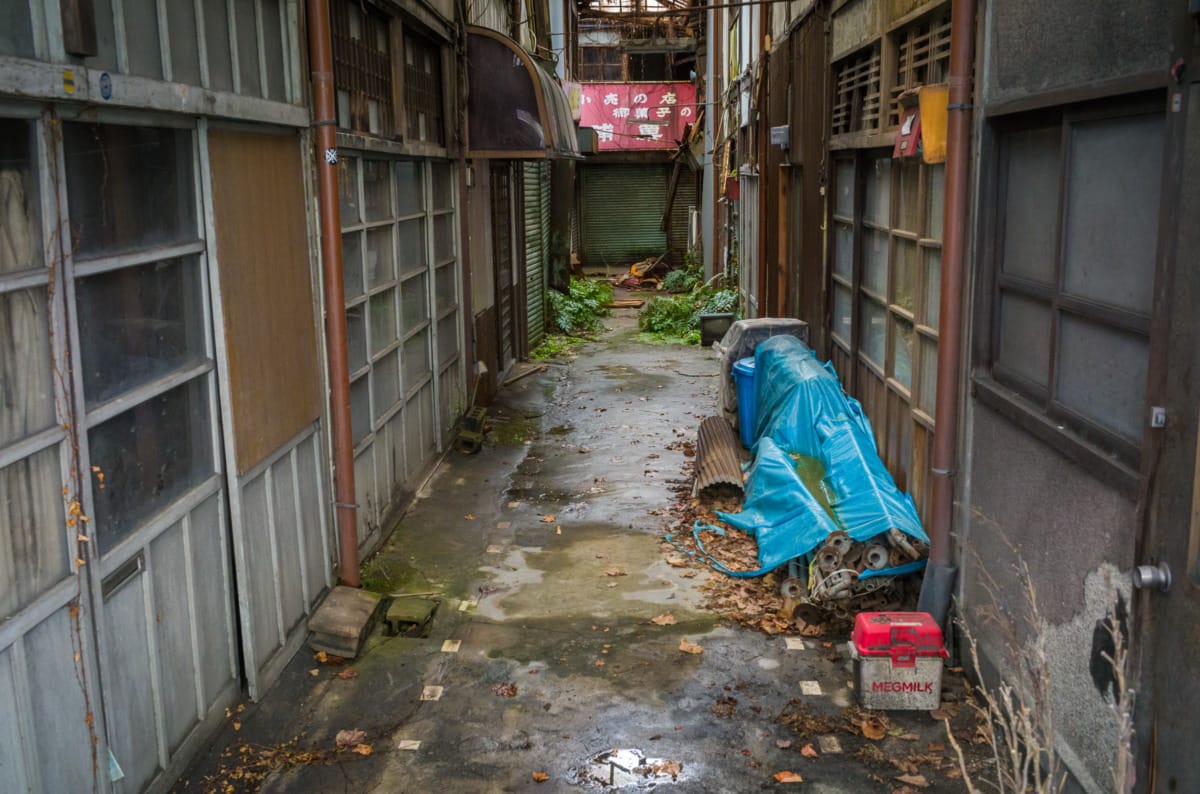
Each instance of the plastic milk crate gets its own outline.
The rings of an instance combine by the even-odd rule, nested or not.
[[[943,659],[947,656],[940,627],[928,614],[912,612],[868,612],[857,615],[850,645],[860,703],[864,708],[883,710],[933,710],[940,706]]]

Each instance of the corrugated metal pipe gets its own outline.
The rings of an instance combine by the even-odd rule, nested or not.
[[[940,327],[935,414],[936,429],[932,462],[933,488],[929,531],[930,555],[921,591],[919,608],[945,626],[957,571],[953,561],[951,536],[959,427],[959,386],[961,370],[964,269],[973,110],[972,91],[976,12],[976,0],[951,0],[951,41],[948,98],[947,159],[945,185],[943,259],[940,292]]]
[[[331,437],[334,467],[334,488],[339,547],[339,577],[343,585],[360,587],[350,402],[346,320],[339,196],[337,178],[336,107],[328,0],[308,0],[307,15],[314,114],[313,127],[317,143],[317,165],[326,340],[330,390]]]

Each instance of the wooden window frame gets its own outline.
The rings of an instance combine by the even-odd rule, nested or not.
[[[983,150],[990,153],[991,166],[983,176],[983,223],[976,250],[981,272],[976,295],[976,332],[979,338],[973,348],[973,390],[978,400],[1130,496],[1136,493],[1145,434],[1132,442],[1056,400],[1057,349],[1063,313],[1147,339],[1149,365],[1153,358],[1152,316],[1069,295],[1064,284],[1064,241],[1067,205],[1064,197],[1069,176],[1072,126],[1082,122],[1117,119],[1163,112],[1161,96],[1142,96],[1119,102],[1106,100],[1082,106],[1059,106],[991,120],[984,132]],[[1058,195],[1052,287],[1003,273],[1005,220],[1004,213],[1009,155],[1007,141],[1015,132],[1060,127]],[[1035,299],[1046,304],[1051,316],[1047,384],[1044,388],[998,365],[1001,333],[1000,302],[1003,292]],[[1163,240],[1160,226],[1156,248],[1154,273],[1162,256]]]

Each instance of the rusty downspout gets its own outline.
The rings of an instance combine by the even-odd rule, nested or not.
[[[317,164],[326,341],[329,372],[335,500],[339,546],[339,577],[343,586],[360,587],[350,402],[343,264],[341,239],[339,193],[337,184],[335,95],[328,0],[308,0],[309,53],[315,118],[313,124],[317,141]]]
[[[933,478],[930,524],[930,556],[921,591],[919,610],[930,613],[940,624],[945,624],[957,571],[953,563],[951,533],[957,460],[962,337],[964,268],[973,109],[971,105],[975,34],[976,0],[951,0],[951,42],[948,94],[947,160],[945,186],[943,259],[940,290],[940,326],[935,413],[936,429],[931,471]]]

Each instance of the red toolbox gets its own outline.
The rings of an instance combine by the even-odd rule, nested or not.
[[[857,615],[850,645],[860,702],[864,708],[886,710],[934,710],[940,705],[943,659],[947,656],[940,627],[929,614],[913,612],[866,612]]]

